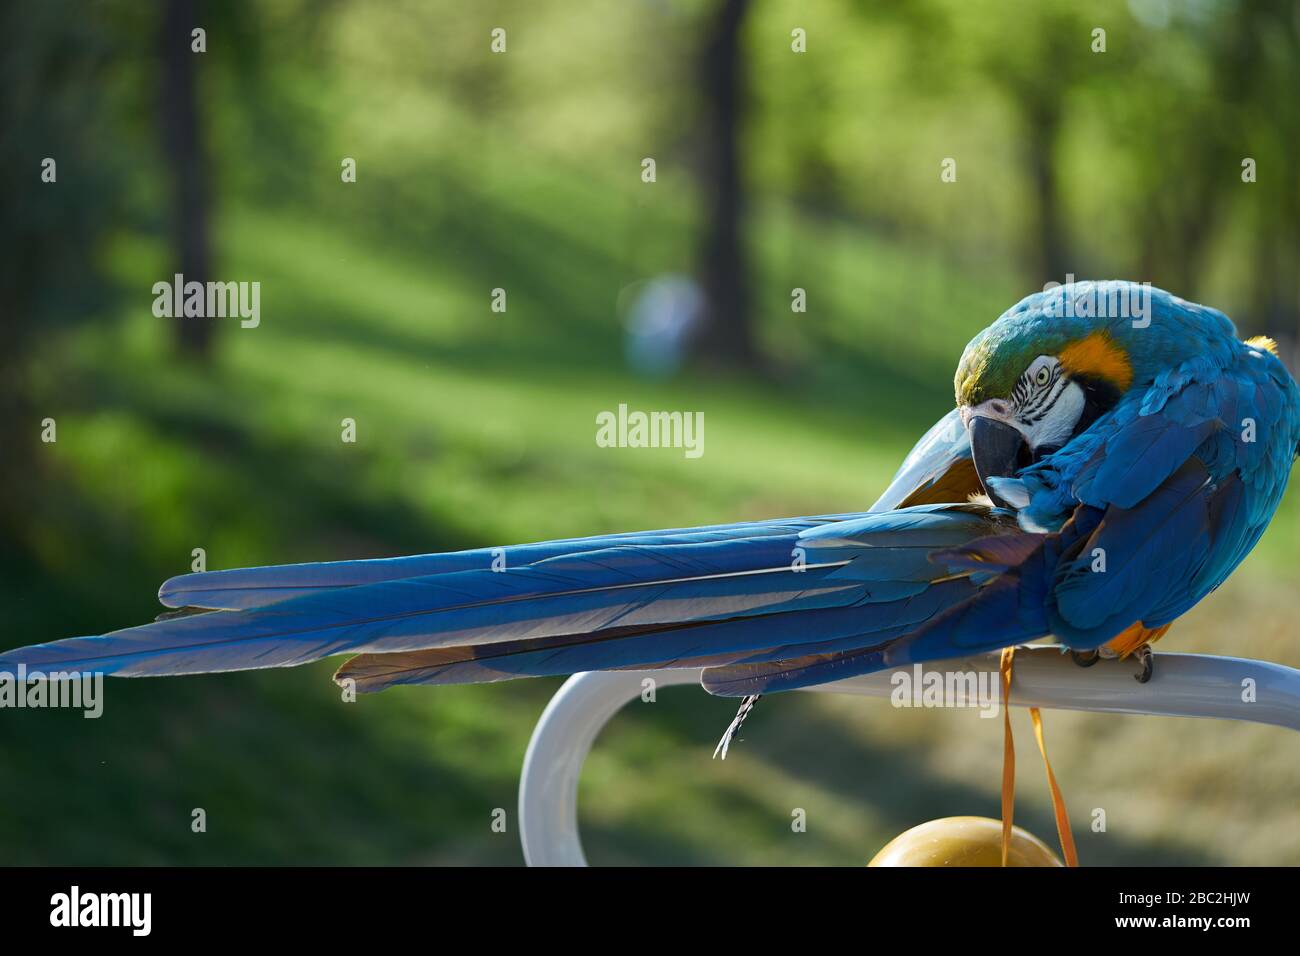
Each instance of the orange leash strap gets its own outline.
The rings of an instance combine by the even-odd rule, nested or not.
[[[999,668],[1004,716],[1004,759],[1002,781],[1002,837],[1001,854],[1002,866],[1007,867],[1014,808],[1015,767],[1014,741],[1011,727],[1009,700],[1015,647],[1002,649]],[[1044,762],[1058,834],[1067,867],[1078,867],[1077,852],[1064,800],[1047,755],[1040,711],[1036,708],[1028,708],[1037,743]]]
[[[1029,711],[1038,745],[1043,758],[1053,806],[1058,835],[1066,865],[1073,868],[1078,866],[1077,853],[1064,800],[1055,777],[1047,755],[1044,738],[1041,715],[1038,708],[1030,708]]]
[[[1009,700],[1014,647],[1007,647],[1002,649],[999,669],[1004,720],[1004,751],[1001,804],[1002,827],[1001,848],[1001,866],[1007,867],[1013,818],[1015,778],[1015,753],[1010,718]]]

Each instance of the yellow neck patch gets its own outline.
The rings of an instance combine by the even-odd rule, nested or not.
[[[1259,335],[1246,340],[1245,345],[1264,350],[1275,356],[1279,356],[1278,344],[1270,337],[1263,335]]]
[[[1125,351],[1104,331],[1096,331],[1065,347],[1057,357],[1066,372],[1073,376],[1088,376],[1101,378],[1112,384],[1121,392],[1127,391],[1132,382],[1133,374],[1131,364]]]

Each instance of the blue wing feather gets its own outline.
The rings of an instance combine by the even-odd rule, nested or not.
[[[909,497],[934,485],[942,479],[956,463],[970,460],[972,456],[969,436],[962,422],[959,409],[954,408],[935,423],[917,443],[909,453],[885,491],[868,511],[875,512],[889,511],[897,508]]]

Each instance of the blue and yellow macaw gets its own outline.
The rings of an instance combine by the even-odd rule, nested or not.
[[[1279,504],[1300,445],[1300,392],[1267,338],[1242,342],[1223,313],[1132,283],[1075,283],[1028,296],[969,343],[956,372],[956,407],[920,439],[881,498],[866,512],[620,534],[431,555],[194,573],[170,579],[159,590],[162,604],[186,611],[148,625],[0,652],[0,671],[98,671],[121,676],[170,675],[299,665],[332,655],[355,654],[335,675],[365,692],[402,684],[470,683],[602,669],[701,667],[704,687],[714,694],[747,697],[831,681],[898,665],[997,649],[1049,635],[1085,656],[1101,649],[1124,655],[1143,648],[1228,577],[1256,543]]]

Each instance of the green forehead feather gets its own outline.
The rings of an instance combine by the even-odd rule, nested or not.
[[[993,349],[987,341],[985,333],[982,333],[966,347],[959,363],[954,380],[956,403],[960,405],[977,405],[986,398],[987,387],[984,383],[988,370]]]
[[[959,405],[977,405],[991,398],[1006,398],[1010,396],[1019,377],[1038,355],[1055,354],[1068,340],[1068,334],[1046,332],[1035,335],[1014,334],[1023,330],[1002,328],[995,325],[981,332],[967,347],[961,359],[954,379],[956,400]]]
[[[961,359],[955,377],[956,402],[960,405],[977,405],[991,398],[1009,396],[1018,378],[1034,355],[1029,355],[1027,349],[1010,350],[1005,347],[999,348],[987,335],[983,334],[968,346]],[[1010,352],[1024,352],[1024,361],[1018,361],[1019,357]]]

